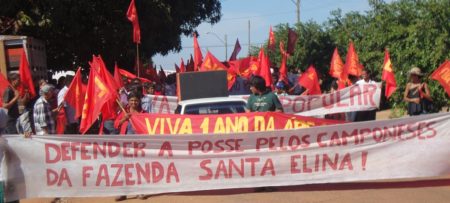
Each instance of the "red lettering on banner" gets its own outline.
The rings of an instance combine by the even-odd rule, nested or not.
[[[81,143],[77,142],[63,142],[59,144],[45,143],[45,163],[50,164],[56,163],[60,161],[68,161],[75,160],[79,157],[81,160],[85,160],[98,159],[99,154],[105,158],[112,158],[117,157],[121,155],[126,158],[139,157],[145,157],[145,148],[146,144],[143,142],[123,142],[122,144],[115,142],[105,142],[100,145],[96,142],[91,143],[89,142],[85,142]]]
[[[260,176],[265,176],[268,171],[270,171],[271,175],[273,176],[277,175],[276,174],[274,166],[272,159],[268,158],[265,163],[261,171]]]
[[[291,170],[291,174],[306,173],[319,172],[320,170],[324,172],[328,170],[333,170],[331,171],[340,170],[353,170],[353,166],[351,156],[349,153],[344,154],[343,156],[336,153],[333,160],[328,154],[318,154],[313,156],[301,155],[300,154],[291,156],[290,161]],[[313,160],[308,159],[313,157]]]
[[[306,102],[303,97],[297,97],[294,99],[293,106],[293,112],[296,113],[302,112],[307,110],[306,107]]]
[[[111,164],[111,168],[116,169],[116,171],[115,175],[111,184],[111,186],[123,186],[123,182],[125,181],[119,180],[119,176],[122,172],[123,164]]]
[[[105,181],[104,185],[106,186],[110,186],[110,181],[109,176],[108,169],[106,164],[101,164],[99,168],[99,171],[96,182],[96,186],[100,186],[100,185],[103,179]]]
[[[330,109],[334,107],[333,106],[335,102],[334,103],[334,98],[336,94],[337,93],[333,92],[328,95],[323,95],[322,100],[323,107],[326,109]],[[327,103],[327,98],[329,101],[329,103]]]
[[[368,105],[370,101],[370,105],[372,106],[376,106],[376,104],[374,100],[375,96],[374,96],[376,92],[377,88],[377,86],[373,84],[367,84],[365,85],[364,86],[364,93],[365,91],[364,98],[364,104],[367,105]]]
[[[160,182],[165,179],[165,183],[171,183],[173,178],[177,184],[180,180],[175,164],[171,161],[166,168],[162,163],[154,161],[156,162],[149,162],[142,164],[138,163],[116,164],[112,164],[108,165],[104,164],[101,164],[97,171],[96,178],[95,186],[104,186],[111,187],[128,186],[139,185],[147,183],[156,183]],[[90,177],[90,174],[93,169],[90,166],[82,169],[85,177]]]
[[[260,151],[261,149],[268,148],[270,152],[271,151],[279,151],[296,150],[301,147],[305,148],[309,146],[310,142],[309,140],[310,136],[311,135],[296,136],[298,135],[294,135],[287,137],[283,136],[271,137],[261,137],[256,139],[256,145],[255,147],[256,151]]]
[[[170,143],[171,142],[165,141],[162,145],[158,154],[159,157],[164,156],[164,152],[167,151],[168,153],[168,157],[172,157],[173,155],[172,151],[172,147]]]
[[[88,152],[87,147],[91,145],[92,144],[88,143],[82,142],[80,148],[81,160],[89,160],[93,158],[89,155],[89,150]]]
[[[83,186],[87,186],[87,179],[92,176],[90,176],[90,172],[93,171],[93,167],[91,166],[84,166],[82,169],[82,176],[83,182]]]
[[[284,97],[279,97],[280,101],[281,105],[282,103],[283,108],[284,108],[288,107],[289,109],[289,106],[293,105],[293,100],[292,102],[291,98],[287,97],[282,96]]]
[[[154,106],[155,107],[160,110],[157,112],[153,112],[156,113],[164,113],[163,109],[166,108],[166,112],[168,113],[173,111],[170,110],[170,106],[168,101],[167,96],[154,96],[152,102],[152,110]],[[158,100],[158,98],[161,98],[161,101]]]
[[[233,178],[233,174],[240,175],[237,177],[241,178],[259,176],[264,176],[269,173],[273,176],[277,175],[276,174],[275,167],[271,158],[262,161],[256,157],[250,157],[252,158],[231,159],[223,160],[219,160],[216,162],[212,162],[215,160],[208,159],[200,161],[200,167],[205,173],[197,178],[201,181],[204,181],[214,179],[221,179],[219,178],[229,179]]]
[[[207,153],[214,152],[212,153],[231,152],[242,152],[241,145],[243,141],[243,139],[228,139],[224,140],[218,140],[214,142],[208,141],[210,140],[200,141],[189,141],[188,144],[188,151],[189,155],[193,155],[194,150],[195,151],[200,151],[203,153]]]
[[[317,137],[317,142],[319,147],[327,147],[327,144],[322,142],[323,137],[328,135],[327,134],[326,132],[322,132],[318,134]]]
[[[336,94],[336,106],[339,107],[347,107],[349,106],[348,103],[341,103],[341,98],[340,91],[337,91]]]
[[[153,182],[156,183],[162,180],[164,176],[164,169],[161,163],[157,162],[152,162],[152,166],[153,172],[152,174]]]
[[[179,176],[176,168],[174,163],[170,163],[168,167],[166,179],[166,183],[171,183],[171,177],[174,177],[176,182],[178,183],[180,180],[179,181]]]
[[[307,109],[310,110],[312,109],[311,105],[312,101],[317,100],[321,97],[319,96],[312,95],[308,97],[307,105]]]
[[[354,85],[356,86],[351,86],[350,91],[350,105],[353,106],[355,105],[355,100],[354,102],[355,96],[357,96],[358,104],[358,105],[362,105],[361,92],[362,94],[361,89],[362,88],[358,85]]]
[[[51,163],[55,163],[59,161],[61,158],[61,153],[59,153],[59,149],[58,145],[50,143],[45,143],[45,159],[47,164]],[[55,154],[55,156],[53,157],[51,157],[51,154]]]
[[[199,180],[210,180],[213,176],[212,170],[207,166],[210,164],[211,164],[211,159],[206,159],[208,160],[204,160],[200,162],[200,165],[201,169],[205,170],[206,172],[206,174],[201,176],[199,176]]]
[[[70,179],[66,168],[62,168],[60,172],[50,169],[47,169],[46,172],[47,182],[47,186],[53,186],[56,184],[57,187],[61,186],[64,182],[66,183],[68,187],[72,187],[72,184]]]

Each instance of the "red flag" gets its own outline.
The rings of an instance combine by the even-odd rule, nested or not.
[[[227,71],[227,86],[229,91],[233,86],[236,80],[237,73],[236,73],[234,69],[229,68]]]
[[[287,76],[287,70],[286,63],[288,56],[284,49],[284,45],[283,41],[280,41],[280,51],[282,59],[281,60],[281,64],[279,70],[280,75],[279,76],[279,80],[285,82],[285,84],[289,84],[289,82]]]
[[[112,119],[114,119],[117,115],[117,111],[118,105],[115,100],[118,98],[118,94],[117,90],[121,89],[120,88],[118,84],[117,85],[115,79],[107,69],[100,55],[98,57],[94,56],[93,60],[96,60],[97,67],[91,67],[91,69],[96,70],[97,70],[98,75],[106,85],[106,86],[112,90],[111,94],[113,95],[111,99],[103,106],[102,113],[103,120]]]
[[[337,48],[335,48],[331,61],[330,68],[329,72],[330,76],[340,80],[344,79],[342,78],[343,74],[344,64],[338,52]]]
[[[85,86],[82,82],[81,68],[78,68],[78,69],[64,97],[64,99],[69,105],[75,109],[75,119],[80,117],[81,116],[86,92],[86,84]]]
[[[186,69],[184,63],[183,58],[181,58],[180,67],[180,72],[182,73],[186,72]]]
[[[112,89],[118,90],[120,88],[115,79],[107,69],[105,64],[100,55],[98,56],[93,56],[93,60],[97,60],[96,61],[98,65],[97,67],[90,67],[95,69],[93,70],[97,70],[99,75],[106,84]],[[113,94],[117,95],[118,94],[114,92]]]
[[[233,61],[229,61],[230,67],[229,69],[233,69],[233,72],[240,76],[244,78],[249,79],[251,75],[250,64],[252,60],[255,61],[257,61],[258,60],[254,57],[250,56],[242,59]]]
[[[274,32],[272,30],[272,26],[270,26],[269,34],[268,49],[269,49],[273,51],[275,50],[275,39]]]
[[[308,69],[300,76],[298,81],[299,85],[303,86],[304,87],[308,90],[308,95],[312,95],[321,94],[321,91],[319,82],[317,74],[315,69],[313,65],[310,65]]]
[[[24,96],[25,92],[28,91],[30,95],[31,98],[34,98],[36,96],[36,92],[33,83],[33,79],[31,73],[26,55],[25,51],[23,48],[19,67],[20,82],[19,91],[21,96]]]
[[[198,43],[197,36],[194,32],[194,71],[197,71],[202,63],[203,58],[201,50]]]
[[[290,55],[292,55],[294,52],[296,44],[298,37],[297,33],[291,29],[289,27],[288,32],[288,36],[287,53]]]
[[[80,126],[80,132],[83,134],[88,130],[98,117],[104,106],[107,102],[114,98],[114,94],[115,90],[110,89],[110,88],[107,84],[94,69],[90,70],[89,80],[82,110]]]
[[[260,54],[261,53],[259,60],[260,62],[260,70],[259,75],[263,78],[264,78],[266,83],[266,87],[271,87],[272,85],[272,78],[269,63],[269,58],[265,55],[264,50],[264,48],[261,48]]]
[[[137,10],[135,6],[135,1],[133,0],[131,0],[128,10],[126,15],[129,21],[131,21],[133,28],[133,42],[139,44],[140,44],[141,37],[140,30],[140,26],[139,26]]]
[[[202,64],[201,63],[201,67],[200,71],[204,71],[219,70],[225,70],[227,69],[225,65],[224,65],[212,54],[208,51]]]
[[[358,77],[361,75],[362,71],[364,68],[359,62],[358,56],[356,52],[354,47],[353,42],[350,42],[346,58],[346,62],[344,66],[344,69],[346,69],[346,72],[351,75],[358,76]]]
[[[124,85],[123,81],[122,76],[119,71],[119,69],[117,65],[117,63],[115,63],[114,72],[114,78],[117,85],[118,85],[121,89]]]
[[[3,104],[3,100],[2,102],[4,92],[10,85],[9,81],[6,78],[1,72],[0,75],[0,106],[1,108]]]
[[[237,38],[234,48],[234,49],[230,57],[229,61],[233,61],[236,60],[237,56],[241,49],[240,43],[239,42]]]
[[[450,96],[450,61],[448,60],[447,60],[439,66],[431,75],[430,77],[434,80],[437,80],[443,87],[448,95]]]
[[[385,95],[388,98],[394,93],[397,87],[395,76],[394,72],[393,71],[391,60],[390,61],[390,56],[388,50],[385,50],[385,54],[383,66],[382,78],[381,79],[386,82]]]

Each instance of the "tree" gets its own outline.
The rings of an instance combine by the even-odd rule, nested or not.
[[[389,50],[399,88],[389,101],[391,105],[404,107],[406,103],[402,101],[404,89],[408,79],[407,73],[412,66],[418,66],[426,73],[425,80],[441,63],[450,58],[450,8],[450,2],[446,0],[420,1],[412,0],[402,0],[386,3],[381,0],[369,0],[371,9],[365,13],[353,12],[342,15],[340,10],[331,11],[331,16],[324,24],[320,25],[314,22],[310,22],[297,24],[296,28],[299,38],[295,52],[288,62],[292,67],[299,67],[304,70],[310,64],[315,64],[318,71],[323,76],[324,88],[331,79],[328,74],[330,60],[334,48],[337,47],[342,58],[345,59],[349,41],[353,41],[361,63],[374,74],[376,80],[380,81],[385,48]],[[428,81],[434,100],[434,105],[438,111],[444,105],[449,104],[448,99],[442,87],[436,81]],[[277,40],[287,41],[287,24],[278,24],[274,31]],[[280,57],[279,50],[269,55],[272,62],[279,66]],[[258,52],[252,52],[253,56]]]
[[[124,68],[133,69],[136,52],[136,47],[132,41],[132,26],[125,16],[130,0],[117,0],[113,1],[105,0],[47,0],[33,1],[29,0],[15,1],[1,0],[0,15],[0,34],[9,34],[31,36],[46,41],[48,68],[55,70],[75,69],[79,65],[86,66],[93,54],[100,54],[111,69],[115,60]],[[180,35],[191,35],[200,23],[205,22],[213,24],[219,21],[221,16],[221,3],[217,0],[185,0],[181,1],[161,0],[148,1],[142,0],[136,0],[136,5],[138,12],[142,38],[140,47],[141,57],[148,60],[157,53],[166,54],[170,51],[179,51],[181,47]]]

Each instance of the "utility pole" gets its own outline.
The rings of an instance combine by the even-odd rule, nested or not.
[[[221,39],[216,33],[212,32],[208,32],[205,34],[210,34],[214,35],[217,39],[223,43],[225,48],[225,61],[226,61],[228,57],[227,56],[227,37],[226,33],[224,36],[224,40]]]
[[[293,4],[294,3],[296,5],[297,11],[296,9],[297,15],[297,24],[301,23],[300,22],[300,6],[301,0],[295,0],[297,1],[291,0]]]
[[[227,34],[224,35],[225,47],[225,61],[229,60],[228,59],[227,50]]]

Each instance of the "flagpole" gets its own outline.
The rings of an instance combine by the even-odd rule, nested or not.
[[[140,70],[139,55],[139,43],[136,43],[136,55],[137,71],[137,76],[140,77]]]

